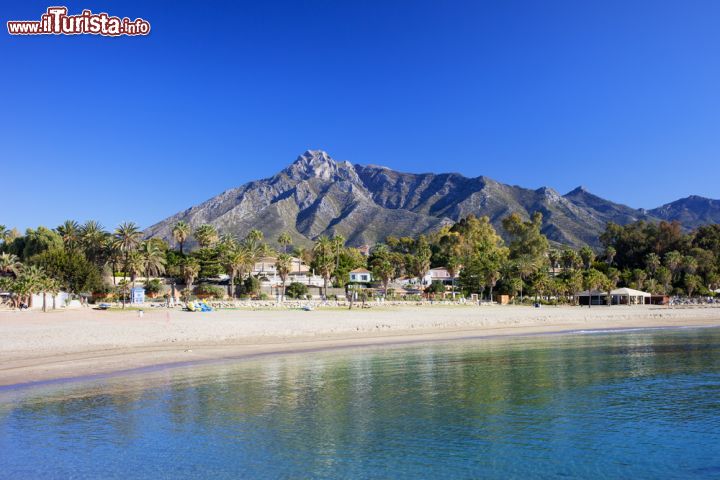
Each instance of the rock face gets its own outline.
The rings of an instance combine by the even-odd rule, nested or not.
[[[611,202],[591,194],[580,187],[563,196],[548,186],[535,190],[502,184],[486,177],[468,178],[458,174],[414,174],[397,172],[384,167],[355,165],[334,160],[324,151],[308,150],[288,167],[272,177],[252,182],[228,191],[166,219],[149,228],[145,234],[172,240],[172,228],[180,219],[190,223],[194,228],[205,223],[215,225],[221,233],[231,233],[241,238],[252,228],[259,228],[272,243],[281,232],[289,232],[295,245],[306,245],[321,235],[342,234],[350,245],[374,244],[390,235],[411,236],[431,232],[470,214],[487,215],[501,234],[501,219],[514,211],[528,218],[535,211],[543,212],[543,231],[552,242],[574,246],[586,244],[597,245],[597,238],[608,221],[624,224],[641,219],[652,220],[659,219],[687,221],[690,228],[709,221],[720,222],[720,202],[693,196],[648,212]]]

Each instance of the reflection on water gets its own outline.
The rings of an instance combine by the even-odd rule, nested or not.
[[[511,477],[716,478],[720,475],[720,329],[701,329],[467,341],[270,357],[264,359],[178,368],[82,383],[55,385],[0,393],[0,478],[214,477],[219,478],[429,478]]]

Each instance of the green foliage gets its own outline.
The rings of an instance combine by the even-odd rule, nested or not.
[[[195,289],[195,294],[198,295],[208,296],[219,299],[225,297],[225,289],[221,286],[210,284],[199,284]]]
[[[67,250],[61,247],[47,250],[31,258],[30,263],[42,267],[50,277],[56,279],[64,290],[73,293],[94,292],[102,287],[102,280],[99,268],[85,257],[84,253],[74,250]]]
[[[25,235],[12,241],[8,247],[8,252],[17,255],[22,261],[26,261],[32,257],[45,251],[52,249],[58,250],[64,248],[63,240],[59,234],[54,231],[42,226],[35,229],[27,229]]]
[[[286,295],[290,298],[296,299],[303,298],[308,294],[308,289],[306,285],[298,282],[292,282],[287,286],[286,291]]]
[[[157,295],[163,291],[163,284],[161,280],[157,279],[152,279],[144,284],[145,291],[147,295]]]
[[[443,283],[439,281],[434,281],[425,289],[425,293],[432,294],[441,294],[445,292],[445,287]]]

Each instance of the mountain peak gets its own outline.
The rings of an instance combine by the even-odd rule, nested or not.
[[[591,193],[583,186],[581,185],[566,194],[567,195],[587,194]]]
[[[291,178],[300,179],[318,178],[324,180],[356,180],[357,176],[352,165],[348,162],[339,162],[335,160],[326,152],[322,150],[307,150],[296,159],[285,171]]]

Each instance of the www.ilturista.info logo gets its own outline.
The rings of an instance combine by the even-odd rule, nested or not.
[[[108,36],[135,35],[148,35],[150,31],[150,23],[142,18],[133,19],[110,16],[106,13],[95,14],[86,9],[80,15],[67,15],[68,7],[47,7],[47,12],[41,16],[40,21],[7,21],[8,34],[15,35],[45,35],[50,34],[61,35],[91,34]]]

